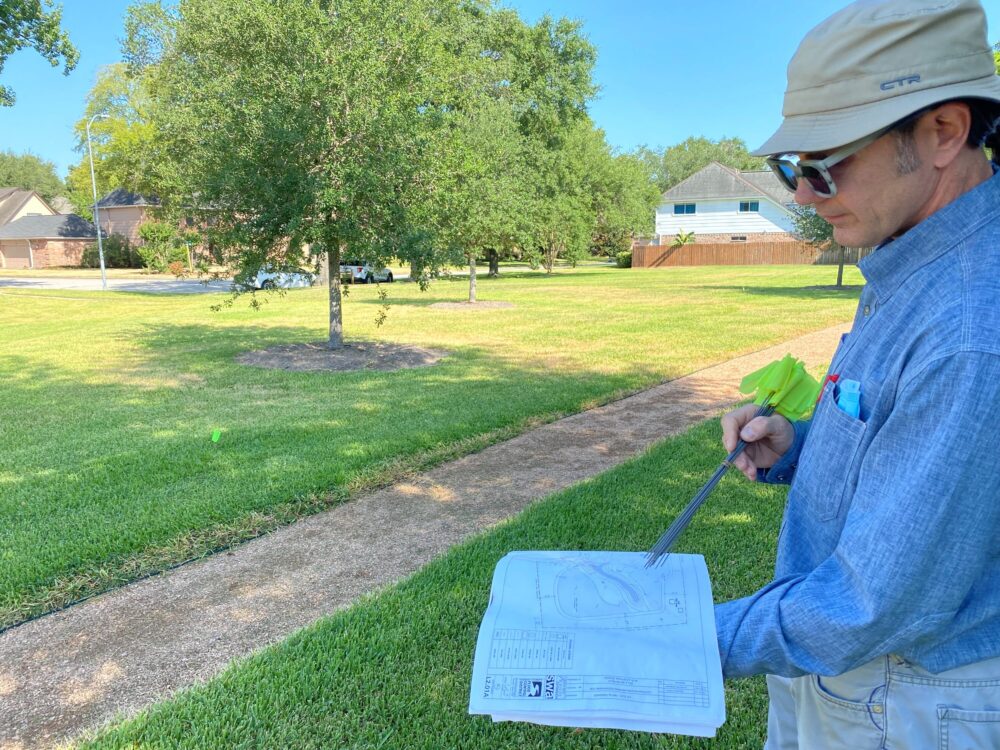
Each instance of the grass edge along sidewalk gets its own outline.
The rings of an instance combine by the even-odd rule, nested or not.
[[[757,748],[764,742],[766,693],[762,679],[727,682],[727,721],[715,740],[599,730],[578,731],[521,724],[498,724],[466,714],[472,655],[496,560],[513,549],[646,549],[716,465],[720,435],[714,418],[616,468],[531,506],[518,516],[452,549],[410,577],[306,628],[285,641],[235,664],[221,675],[80,744],[80,749],[281,747],[286,748],[462,748],[490,750],[500,747],[547,748]],[[681,540],[677,550],[704,553],[710,569],[716,602],[748,594],[770,578],[784,489],[751,484],[734,475],[726,479]]]

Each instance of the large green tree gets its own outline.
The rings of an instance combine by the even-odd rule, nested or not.
[[[79,53],[61,27],[61,7],[53,7],[49,0],[43,5],[42,0],[1,0],[0,5],[0,74],[8,57],[22,48],[33,48],[56,68],[62,61],[64,74],[71,72],[77,64]],[[16,97],[13,89],[0,84],[0,106],[13,106]]]
[[[58,177],[54,164],[30,153],[18,154],[9,150],[0,151],[0,187],[15,187],[37,191],[48,202],[64,193],[63,181]]]
[[[90,215],[93,199],[86,127],[90,123],[90,145],[93,151],[95,180],[99,196],[119,187],[142,193],[155,194],[161,171],[167,165],[158,149],[155,126],[151,119],[150,109],[152,104],[148,88],[150,77],[124,63],[117,63],[100,68],[95,84],[88,94],[83,114],[74,127],[80,161],[70,169],[66,182],[71,200],[84,213]]]
[[[587,174],[595,220],[591,241],[591,249],[594,253],[614,257],[617,253],[629,250],[634,236],[651,233],[655,222],[655,210],[660,198],[660,192],[645,162],[635,154],[613,154],[609,148],[605,147]]]
[[[528,230],[525,218],[528,200],[524,169],[523,140],[508,103],[484,96],[464,109],[448,112],[438,130],[436,141],[439,147],[427,163],[433,182],[433,237],[438,247],[450,256],[463,258],[469,269],[469,302],[476,302],[477,258],[492,250],[498,252],[523,245]]]
[[[444,98],[441,88],[456,79],[448,44],[453,38],[459,0],[357,0],[335,4],[324,0],[181,0],[172,25],[169,45],[150,45],[150,58],[140,62],[153,97],[149,112],[161,164],[157,187],[166,208],[201,214],[211,222],[211,238],[231,254],[243,280],[264,262],[280,262],[307,247],[328,255],[329,268],[336,269],[344,252],[377,264],[402,251],[413,232],[406,201],[420,177],[427,114]],[[340,276],[333,270],[329,287],[329,346],[343,345]]]
[[[587,102],[594,92],[591,73],[595,57],[594,49],[581,35],[578,23],[546,17],[529,26],[514,12],[466,5],[461,17],[465,22],[454,47],[458,52],[459,85],[448,87],[448,104],[440,109],[434,140],[438,147],[429,152],[428,173],[433,176],[432,198],[435,240],[446,253],[450,248],[460,253],[470,265],[470,302],[475,300],[476,258],[486,254],[495,273],[497,259],[534,248],[540,235],[539,221],[547,196],[542,190],[546,168],[559,160],[574,124],[585,117]],[[566,199],[585,211],[588,200],[575,183]]]

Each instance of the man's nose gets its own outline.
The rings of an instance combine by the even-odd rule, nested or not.
[[[822,197],[817,194],[812,188],[807,179],[800,178],[797,182],[794,198],[795,202],[801,205],[811,205],[817,203]]]

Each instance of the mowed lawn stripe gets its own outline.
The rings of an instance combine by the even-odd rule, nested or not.
[[[829,281],[835,271],[827,267],[715,268],[648,271],[588,268],[554,274],[522,273],[479,283],[479,298],[513,303],[513,309],[443,310],[431,303],[464,299],[466,281],[439,281],[425,294],[409,283],[391,285],[389,320],[379,329],[373,324],[380,303],[374,287],[352,287],[345,308],[347,337],[447,349],[451,354],[435,367],[394,372],[308,373],[262,370],[234,362],[240,352],[281,344],[322,340],[326,326],[325,289],[298,290],[271,298],[256,312],[239,303],[214,313],[208,308],[222,297],[79,293],[86,300],[62,300],[57,293],[0,296],[0,446],[0,628],[106,588],[244,539],[410,472],[483,447],[536,425],[770,344],[850,318],[857,292],[811,288]]]

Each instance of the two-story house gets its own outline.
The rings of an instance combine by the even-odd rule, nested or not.
[[[656,212],[655,231],[661,245],[669,245],[679,233],[694,232],[697,242],[705,243],[797,241],[793,235],[794,219],[792,194],[785,189],[771,171],[739,171],[713,162],[663,193],[661,203]]]

